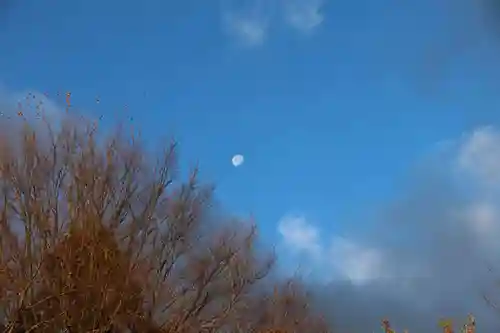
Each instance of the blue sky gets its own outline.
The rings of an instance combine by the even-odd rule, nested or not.
[[[56,98],[57,92],[72,91],[72,102],[93,116],[104,115],[104,121],[111,125],[113,117],[132,117],[147,141],[154,142],[174,134],[180,142],[181,159],[187,166],[199,161],[203,178],[218,183],[217,195],[229,210],[238,214],[254,214],[268,242],[279,243],[279,221],[286,216],[301,217],[321,229],[321,236],[349,235],[365,228],[369,216],[384,202],[396,196],[413,166],[441,142],[457,138],[479,126],[497,124],[500,120],[498,88],[498,46],[481,24],[479,9],[465,1],[368,1],[273,0],[167,1],[100,1],[24,0],[12,5],[0,26],[0,81],[7,91],[35,90]],[[238,170],[231,167],[230,158],[235,153],[245,154],[245,162]]]

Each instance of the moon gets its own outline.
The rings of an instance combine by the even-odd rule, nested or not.
[[[237,154],[233,156],[231,161],[234,167],[238,167],[242,165],[244,162],[244,156],[239,154]]]

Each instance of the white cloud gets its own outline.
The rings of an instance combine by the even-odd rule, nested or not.
[[[356,284],[361,284],[371,280],[385,277],[384,263],[385,259],[381,251],[376,249],[363,246],[345,238],[339,237],[335,237],[332,242],[329,254],[330,254],[330,260],[340,274]]]
[[[470,135],[466,137],[459,148],[458,159],[459,167],[473,176],[479,181],[486,184],[495,185],[500,184],[500,132],[492,127],[482,127],[473,131]]]
[[[481,126],[463,136],[462,140],[458,142],[458,150],[454,151],[457,154],[454,157],[461,177],[465,175],[466,184],[473,185],[467,189],[472,196],[471,201],[466,207],[458,207],[459,218],[464,221],[471,232],[483,243],[487,245],[496,239],[500,232],[500,218],[499,203],[497,197],[500,184],[500,132],[497,127],[489,126]]]
[[[433,223],[415,227],[415,231],[425,242],[432,238],[432,234],[437,231],[451,234],[445,242],[461,248],[453,242],[459,240],[479,244],[473,249],[491,252],[493,247],[497,248],[497,240],[500,233],[500,206],[496,195],[500,185],[500,131],[493,127],[482,127],[476,129],[459,141],[450,141],[440,147],[447,154],[441,154],[440,167],[444,167],[447,171],[457,167],[462,175],[468,174],[465,184],[473,186],[466,188],[466,201],[461,200],[439,203],[434,207],[431,199],[418,197],[430,211],[437,209],[436,220],[429,219],[435,223],[440,223],[434,230]],[[383,280],[396,278],[410,281],[415,278],[430,278],[436,269],[435,265],[441,264],[439,255],[431,255],[427,261],[419,259],[421,254],[413,255],[399,252],[389,244],[384,244],[374,240],[378,246],[373,247],[355,237],[349,238],[326,234],[322,227],[313,225],[303,217],[288,217],[282,219],[278,226],[278,230],[288,248],[298,250],[307,255],[308,265],[318,275],[326,276],[325,280],[346,279],[357,285],[363,285],[375,280]],[[463,177],[456,179],[452,177],[453,184],[462,185]],[[439,212],[453,212],[452,216],[440,216]],[[408,211],[410,221],[417,212],[412,210]],[[443,245],[433,243],[432,247],[439,251]],[[429,218],[424,214],[423,219]],[[457,230],[449,230],[450,227]]]
[[[243,5],[235,6],[228,5],[223,8],[223,21],[226,32],[239,42],[245,46],[257,46],[263,44],[269,36],[270,30],[273,25],[279,23],[279,19],[283,18],[284,23],[297,31],[305,33],[309,33],[316,29],[324,20],[322,9],[325,0],[246,0]],[[237,0],[227,0],[233,2]]]
[[[339,326],[349,328],[361,326],[358,330],[369,329],[373,319],[388,313],[418,330],[421,319],[435,313],[444,311],[454,316],[476,309],[485,325],[493,327],[494,318],[488,318],[490,312],[482,310],[484,306],[480,298],[476,303],[478,293],[484,293],[489,296],[495,291],[495,278],[498,274],[500,222],[500,127],[480,127],[460,138],[440,143],[437,157],[434,149],[429,150],[432,156],[426,156],[424,168],[417,170],[417,175],[409,174],[411,184],[395,194],[395,199],[380,207],[385,212],[370,221],[369,232],[361,231],[368,239],[359,237],[355,234],[346,238],[330,233],[319,223],[315,228],[314,243],[324,244],[318,251],[311,266],[317,276],[326,276],[320,282],[328,282],[334,292],[325,295],[325,299],[339,299],[343,305],[337,309]],[[457,306],[457,295],[461,295],[458,300],[465,299],[472,300],[467,307]],[[351,281],[354,287],[343,282],[338,283],[338,278]],[[328,290],[322,286],[319,293]],[[493,268],[493,273],[488,270],[489,265]],[[316,260],[318,256],[325,259]]]
[[[465,223],[469,231],[470,229],[470,237],[474,237],[477,241],[481,248],[491,252],[493,249],[498,247],[498,237],[500,234],[500,212],[497,204],[487,201],[479,201],[469,205],[463,209],[460,216]]]
[[[324,20],[324,16],[322,12],[323,0],[285,0],[285,6],[284,10],[285,14],[285,19],[289,25],[298,30],[304,32],[310,32],[320,25]]]
[[[233,13],[228,13],[225,17],[225,24],[227,32],[234,37],[237,41],[245,46],[257,46],[263,43],[267,35],[268,23],[261,18],[257,18],[247,17],[243,15],[237,15]]]
[[[318,229],[314,226],[307,222],[305,218],[300,216],[286,216],[279,221],[278,226],[278,233],[282,236],[285,243],[287,245],[294,250],[303,251],[316,255],[320,253],[321,248]]]
[[[297,252],[309,255],[309,269],[315,270],[322,275],[328,275],[327,281],[337,275],[354,283],[359,284],[375,279],[386,277],[388,272],[385,268],[385,259],[381,251],[358,244],[351,240],[341,237],[334,237],[332,241],[326,249],[321,243],[320,230],[315,226],[308,222],[304,216],[286,216],[279,221],[278,226],[278,231],[288,249]]]
[[[481,235],[487,235],[493,231],[498,220],[498,213],[496,207],[488,203],[482,202],[472,205],[466,209],[465,215],[472,229]]]

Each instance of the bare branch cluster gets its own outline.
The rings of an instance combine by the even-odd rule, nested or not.
[[[109,137],[103,137],[95,124],[82,125],[67,121],[55,128],[46,121],[43,132],[26,125],[18,137],[0,136],[0,300],[1,320],[5,332],[158,332],[173,333],[214,332],[327,332],[328,328],[310,308],[307,293],[296,283],[273,283],[273,288],[268,288],[274,256],[263,256],[256,249],[256,227],[243,222],[231,221],[225,224],[215,220],[211,203],[212,188],[198,183],[195,171],[187,181],[177,181],[176,143],[170,144],[156,162],[137,141],[119,131]]]

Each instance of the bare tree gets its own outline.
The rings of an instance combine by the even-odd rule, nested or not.
[[[328,328],[309,307],[307,294],[291,283],[279,284],[272,290],[262,286],[274,264],[274,256],[262,256],[256,249],[256,227],[250,224],[231,220],[221,223],[211,204],[212,188],[198,184],[196,170],[186,182],[177,181],[175,143],[170,144],[156,161],[146,153],[137,140],[118,131],[109,137],[103,137],[95,124],[82,125],[66,119],[57,129],[45,122],[43,133],[26,124],[17,138],[12,135],[0,137],[0,307],[3,312],[3,323],[5,332],[183,332],[261,332],[279,329],[288,332],[326,332]]]

